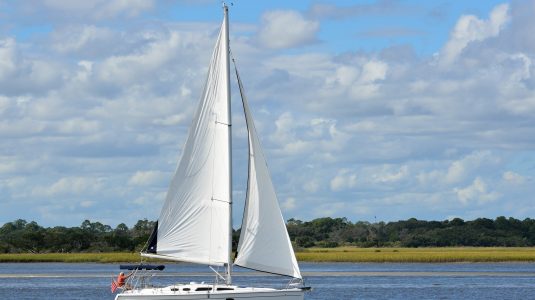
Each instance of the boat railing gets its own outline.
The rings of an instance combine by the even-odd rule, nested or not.
[[[301,278],[291,278],[287,284],[286,286],[287,290],[289,288],[300,288],[304,286],[304,280]]]
[[[152,287],[152,278],[154,275],[152,271],[135,270],[133,275],[132,276],[128,278],[126,285],[127,288],[135,289],[142,288]]]
[[[152,279],[158,271],[161,271],[166,267],[162,265],[148,265],[140,264],[138,265],[121,265],[119,269],[126,270],[132,270],[132,275],[126,280],[125,284],[124,289],[137,289],[144,288],[153,287],[152,283]]]

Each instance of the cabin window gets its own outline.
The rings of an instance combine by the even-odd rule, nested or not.
[[[222,291],[231,290],[235,290],[232,288],[224,287],[221,287],[217,288],[217,291]]]
[[[198,289],[197,287],[195,291],[210,291],[213,289],[210,287],[199,287]]]
[[[183,291],[190,291],[190,288],[183,288]]]
[[[177,288],[171,288],[171,291],[175,292],[180,290]]]

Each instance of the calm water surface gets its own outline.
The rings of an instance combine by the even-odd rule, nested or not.
[[[484,263],[440,264],[397,264],[387,263],[383,264],[367,263],[363,264],[343,263],[299,263],[307,284],[313,287],[312,291],[306,294],[305,299],[530,299],[535,299],[535,263],[504,263],[488,264]],[[11,264],[0,264],[0,299],[114,299],[109,289],[111,278],[118,273],[118,266],[109,264],[74,264],[52,263]],[[238,276],[240,272],[249,271],[237,269],[234,284],[241,285],[284,287],[287,280],[276,276]],[[207,274],[210,270],[203,266],[180,264],[168,264],[166,270],[161,274],[180,273],[198,273]],[[168,276],[155,278],[153,283],[165,285],[180,282],[199,281],[213,282],[213,276],[204,275],[191,277],[176,277]]]

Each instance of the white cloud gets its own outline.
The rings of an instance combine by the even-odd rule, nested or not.
[[[383,165],[382,170],[372,175],[373,181],[380,183],[386,183],[397,182],[404,179],[408,176],[409,176],[409,170],[408,166],[404,165],[399,168],[399,170],[394,170],[389,166],[384,166]]]
[[[482,20],[473,15],[465,15],[461,16],[452,32],[449,40],[442,50],[440,55],[441,63],[447,65],[453,62],[459,55],[471,42],[484,40],[488,38],[497,36],[509,20],[509,4],[502,4],[495,7],[491,12],[488,20]]]
[[[386,73],[388,68],[387,64],[381,61],[372,60],[365,63],[362,68],[362,74],[360,78],[360,81],[364,83],[369,83],[384,79],[386,78]]]
[[[503,173],[502,178],[507,182],[514,185],[518,185],[523,184],[526,180],[523,176],[517,173],[511,171],[507,171]]]
[[[388,64],[382,61],[372,59],[370,60],[360,61],[358,65],[354,66],[342,65],[336,68],[336,70],[332,76],[327,75],[326,83],[328,86],[332,86],[331,89],[346,90],[350,98],[357,99],[368,98],[374,96],[380,88],[378,81],[384,80],[386,78],[388,69]]]
[[[164,173],[159,171],[149,170],[151,171],[138,171],[133,175],[130,178],[128,182],[131,185],[144,186],[148,186],[153,184],[165,182],[169,181],[169,174]]]
[[[460,160],[454,161],[450,166],[447,172],[446,176],[446,180],[451,183],[457,182],[463,179],[468,173],[478,169],[483,165],[486,166],[489,164],[496,164],[499,162],[499,158],[495,156],[489,151],[476,151],[464,157]]]
[[[4,80],[14,73],[17,67],[16,62],[17,56],[15,48],[16,48],[16,43],[14,39],[8,38],[9,39],[0,40],[0,80]]]
[[[1,115],[11,106],[10,99],[10,98],[2,96],[0,96],[0,115]]]
[[[83,201],[82,201],[79,203],[81,207],[85,208],[89,208],[94,206],[96,203],[95,201],[87,200]]]
[[[309,193],[313,193],[317,192],[320,188],[320,182],[319,184],[318,180],[312,179],[314,180],[307,181],[303,186],[303,190]]]
[[[285,112],[279,116],[279,117],[275,122],[276,130],[270,137],[272,141],[278,144],[282,147],[282,151],[288,155],[293,155],[301,153],[305,151],[310,150],[308,143],[298,138],[296,134],[295,129],[297,125],[291,113]]]
[[[34,158],[30,159],[24,159],[19,155],[12,154],[14,155],[8,155],[0,156],[0,174],[6,174],[3,176],[9,177],[10,174],[15,174],[28,173],[38,169],[42,166],[42,162]]]
[[[349,131],[354,132],[369,132],[375,130],[378,126],[374,121],[370,120],[363,120],[365,121],[361,121],[348,125],[347,127]]]
[[[126,55],[109,57],[100,65],[98,65],[98,75],[100,80],[105,81],[117,82],[121,84],[131,84],[135,81],[145,79],[146,74],[153,74],[158,71],[161,71],[165,64],[169,63],[170,60],[177,55],[181,40],[180,36],[177,32],[173,32],[168,36],[148,44],[146,48],[142,50],[142,53],[134,53]]]
[[[19,46],[15,40],[11,38],[0,40],[0,86],[2,93],[11,95],[16,94],[23,94],[38,93],[56,87],[60,84],[60,78],[62,74],[58,70],[58,64],[49,61],[25,57],[21,55]]]
[[[148,193],[144,192],[143,195],[140,196],[131,201],[131,203],[135,204],[143,208],[148,206],[152,208],[156,211],[159,212],[164,201],[167,193],[165,192],[155,193],[157,194]]]
[[[499,194],[495,192],[488,191],[487,184],[478,176],[472,183],[472,184],[464,188],[455,188],[454,190],[460,202],[466,205],[470,202],[475,202],[479,204],[482,204],[496,200],[499,196]]]
[[[186,120],[187,118],[188,117],[184,114],[177,114],[159,119],[154,120],[153,123],[158,125],[162,125],[169,126],[180,124]]]
[[[330,183],[330,187],[332,191],[336,191],[336,192],[348,189],[354,188],[357,184],[357,175],[349,170],[347,169],[342,169],[340,170],[339,170],[337,175],[331,179]]]
[[[497,166],[501,159],[489,151],[475,151],[457,160],[451,162],[447,168],[447,170],[443,170],[437,169],[426,172],[421,172],[417,177],[419,181],[422,185],[428,185],[434,183],[441,185],[450,185],[462,182],[472,175],[481,173],[482,170],[484,170],[490,166]]]
[[[73,119],[68,119],[58,124],[57,132],[65,134],[73,134],[92,133],[97,132],[101,129],[100,122],[93,120],[87,120],[77,118]]]
[[[94,25],[86,25],[78,27],[71,27],[65,28],[53,33],[52,39],[55,43],[51,46],[58,52],[64,54],[72,52],[77,52],[89,48],[96,48],[101,45],[104,44],[108,46],[113,42],[116,37],[113,31],[107,28],[98,27]]]
[[[290,211],[296,208],[296,199],[292,197],[288,197],[281,205],[281,208],[286,211]]]
[[[32,194],[36,196],[47,196],[70,195],[80,195],[90,193],[94,193],[100,190],[103,186],[103,180],[98,178],[80,177],[64,177],[54,182],[50,187],[36,187],[32,190]]]
[[[315,36],[320,27],[318,22],[305,19],[300,13],[293,11],[272,11],[265,13],[262,17],[262,26],[258,33],[259,41],[265,46],[269,48],[276,49],[291,48],[309,44],[315,42],[316,38]]]
[[[466,174],[465,166],[462,161],[454,161],[450,166],[446,174],[446,180],[449,182],[453,182],[453,183],[463,179]]]

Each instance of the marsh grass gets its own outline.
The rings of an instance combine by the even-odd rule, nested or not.
[[[322,262],[408,262],[429,263],[452,262],[503,262],[508,261],[531,262],[535,262],[535,248],[531,248],[521,247],[517,248],[495,247],[484,248],[474,247],[444,248],[363,248],[341,247],[339,248],[310,248],[296,254],[299,261]]]
[[[479,248],[475,247],[443,248],[368,248],[340,247],[338,248],[312,248],[304,249],[296,253],[298,261],[317,262],[399,262],[430,263],[453,262],[504,262],[508,261],[529,262],[535,262],[535,248],[523,247],[514,248],[498,247]],[[112,252],[114,253],[58,253],[36,254],[0,254],[0,262],[68,262],[106,263],[139,262],[140,258],[139,253]],[[158,262],[152,259],[148,262]]]
[[[29,253],[19,254],[0,254],[0,262],[48,262],[87,263],[93,262],[98,263],[108,263],[131,262],[140,262],[140,257],[139,253],[134,253],[114,252],[112,253],[53,253],[33,254]]]

